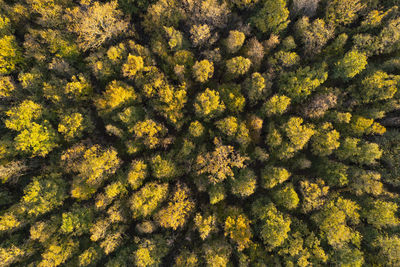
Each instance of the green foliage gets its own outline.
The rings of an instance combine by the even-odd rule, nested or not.
[[[13,108],[6,112],[6,114],[9,118],[5,122],[5,126],[10,129],[17,131],[21,131],[27,128],[31,125],[33,120],[39,118],[42,113],[42,106],[30,100],[25,100],[18,106]]]
[[[358,93],[363,102],[367,102],[366,103],[374,101],[384,100],[392,98],[397,91],[395,76],[388,74],[382,71],[376,71],[361,81],[361,84],[358,89]]]
[[[251,19],[252,24],[260,31],[263,33],[278,33],[283,30],[287,27],[290,21],[288,19],[289,15],[289,11],[286,6],[286,0],[276,0],[278,1],[270,0],[262,0],[263,4],[256,14]]]
[[[290,210],[291,209],[295,209],[298,205],[300,200],[295,190],[294,189],[293,184],[288,184],[284,186],[285,187],[279,189],[274,192],[273,191],[272,197],[274,201],[277,205],[285,208]]]
[[[387,227],[393,227],[399,225],[400,223],[398,216],[396,216],[398,206],[396,203],[383,201],[381,200],[377,200],[372,203],[371,208],[366,214],[366,216],[368,223],[379,229]]]
[[[233,194],[239,197],[245,198],[251,195],[255,192],[257,185],[257,177],[254,172],[250,169],[241,169],[240,171],[237,177],[236,177],[230,181],[231,189],[232,194]]]
[[[285,168],[279,167],[266,167],[262,170],[261,174],[261,178],[263,187],[269,189],[275,187],[275,186],[284,182],[289,179],[289,178],[291,174]]]
[[[266,116],[278,115],[282,115],[287,109],[291,102],[290,98],[284,95],[274,95],[268,100],[263,104],[262,111]]]
[[[228,38],[226,40],[226,45],[228,52],[233,53],[237,52],[242,46],[245,40],[245,34],[239,31],[230,31],[229,34]]]
[[[286,72],[281,75],[279,81],[279,87],[281,92],[291,98],[296,102],[302,100],[308,96],[319,86],[327,80],[328,73],[324,71],[324,68],[312,69],[308,66],[307,67],[299,69],[293,72]]]
[[[67,196],[65,190],[65,183],[59,174],[53,174],[46,177],[35,177],[27,186],[24,190],[24,194],[21,201],[22,209],[26,213],[31,216],[37,216],[48,212],[62,205],[64,200]]]
[[[354,77],[365,69],[368,63],[367,61],[367,57],[365,53],[361,53],[357,51],[353,50],[354,51],[350,51],[344,55],[344,57],[335,64],[335,68],[334,75],[338,78],[346,80]]]
[[[329,0],[326,10],[326,18],[329,23],[346,25],[351,23],[357,18],[358,14],[357,14],[363,7],[363,6],[360,0]]]

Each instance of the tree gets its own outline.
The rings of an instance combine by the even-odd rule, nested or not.
[[[225,42],[226,42],[226,46],[229,53],[236,53],[242,46],[245,40],[245,34],[239,31],[231,31],[230,30],[229,35]]]
[[[398,235],[389,236],[385,235],[387,236],[380,236],[374,241],[373,246],[379,249],[378,256],[379,262],[382,264],[388,264],[394,266],[399,265],[400,263],[399,253],[400,243],[400,239]]]
[[[79,236],[85,233],[89,232],[89,230],[93,220],[93,214],[92,210],[85,207],[73,206],[70,212],[64,212],[62,215],[61,231],[65,233]]]
[[[15,89],[15,86],[10,76],[1,76],[0,79],[0,99],[2,98],[6,98],[10,97],[13,93]]]
[[[299,69],[293,72],[286,72],[281,75],[278,83],[280,90],[280,92],[289,97],[295,102],[297,102],[304,99],[312,93],[316,88],[322,84],[327,80],[328,74],[323,68],[317,69],[311,69],[308,65],[307,67]]]
[[[127,31],[128,25],[128,21],[124,19],[121,11],[117,9],[118,5],[116,0],[111,2],[102,4],[95,2],[91,5],[84,5],[83,8],[77,7],[71,9],[67,9],[67,13],[66,18],[69,23],[68,28],[71,32],[75,33],[78,37],[77,41],[81,49],[85,51],[90,49],[97,48],[107,41]]]
[[[44,121],[45,125],[41,125],[34,122],[27,128],[21,131],[14,139],[15,143],[15,148],[21,152],[30,154],[32,157],[37,156],[44,157],[56,147],[58,146],[56,142],[57,141],[57,137],[55,132],[47,121]]]
[[[258,11],[251,19],[252,24],[260,31],[263,33],[278,33],[285,29],[288,25],[290,21],[288,19],[289,15],[289,11],[286,6],[286,0],[263,0],[263,5]]]
[[[293,10],[296,15],[300,14],[304,14],[305,16],[312,17],[314,16],[317,10],[320,0],[294,0],[293,3]]]
[[[231,254],[231,248],[225,241],[221,240],[216,240],[206,243],[204,243],[203,248],[204,257],[206,261],[207,266],[214,267],[220,267],[218,266],[225,267],[229,263],[229,259]]]
[[[346,80],[354,78],[354,77],[365,69],[368,63],[366,54],[355,50],[353,50],[346,53],[343,58],[336,63],[335,66],[334,76],[338,78]]]
[[[204,60],[200,61],[196,61],[196,62],[193,66],[193,75],[196,81],[203,83],[213,76],[214,68],[213,63],[208,61],[209,60]]]
[[[133,218],[144,218],[150,216],[161,203],[167,198],[168,190],[168,184],[166,183],[161,184],[153,182],[148,183],[143,187],[135,194],[132,197],[130,201]]]
[[[262,100],[268,93],[267,81],[266,80],[264,76],[257,72],[254,72],[251,76],[246,82],[246,86],[248,97],[250,101],[251,105],[257,103],[257,101]]]
[[[199,233],[202,240],[205,240],[210,234],[211,233],[217,230],[216,225],[216,217],[213,215],[208,215],[210,216],[204,215],[199,214],[201,213],[197,213],[194,219],[195,226]]]
[[[225,236],[228,236],[236,243],[238,252],[239,251],[241,251],[249,246],[249,244],[251,241],[252,234],[250,224],[251,222],[245,215],[241,214],[240,215],[234,216],[228,216],[225,221],[224,228]]]
[[[5,75],[15,71],[16,68],[18,64],[22,62],[22,54],[14,36],[12,35],[5,35],[0,37],[0,74]]]
[[[30,100],[24,100],[20,105],[12,108],[5,113],[9,118],[5,122],[5,126],[10,129],[17,131],[21,131],[27,128],[31,125],[33,120],[38,119],[42,114],[42,106]]]
[[[202,136],[205,130],[203,125],[198,121],[194,121],[190,123],[189,129],[189,133],[194,137],[198,137]]]
[[[198,95],[195,100],[194,106],[196,114],[200,117],[211,118],[221,113],[225,110],[225,105],[220,99],[219,93],[213,90],[211,90],[207,88],[204,92]]]
[[[82,137],[82,136],[85,131],[88,132],[92,130],[93,126],[93,125],[89,119],[85,116],[80,113],[76,112],[75,112],[68,115],[62,115],[60,123],[58,125],[58,132],[62,134],[66,140],[70,141],[76,138],[78,138]]]
[[[137,122],[133,127],[132,129],[135,134],[135,138],[139,141],[140,141],[146,146],[151,149],[156,147],[160,145],[162,140],[162,138],[166,133],[166,128],[161,124],[149,119],[146,120]]]
[[[193,25],[190,30],[191,38],[191,40],[194,46],[200,46],[205,45],[211,36],[210,29],[210,28],[207,24],[204,24],[200,25]]]
[[[283,127],[287,137],[289,138],[291,144],[295,150],[299,150],[302,149],[314,134],[315,132],[313,129],[312,125],[302,125],[303,121],[303,119],[298,117],[291,117],[288,121]]]
[[[270,189],[276,186],[277,185],[282,183],[289,179],[291,174],[285,168],[279,167],[269,167],[267,166],[262,170],[261,175],[262,186],[265,188]]]
[[[239,153],[235,152],[233,146],[228,146],[222,145],[220,140],[215,139],[214,143],[216,147],[213,152],[209,152],[204,155],[198,155],[196,162],[196,168],[199,175],[203,174],[207,174],[210,183],[216,184],[221,182],[229,177],[233,177],[234,175],[233,169],[240,169],[245,167],[244,161],[248,159],[248,158],[240,155]]]
[[[74,99],[81,100],[85,100],[89,98],[92,94],[93,93],[93,89],[88,79],[88,78],[81,74],[77,76],[73,75],[71,79],[71,82],[68,82],[65,86],[64,90],[66,95]]]
[[[135,78],[136,74],[144,68],[144,62],[142,57],[129,54],[126,62],[122,67],[123,75],[131,79]]]
[[[376,163],[376,159],[379,159],[382,155],[382,151],[379,147],[379,145],[375,143],[363,142],[360,145],[360,139],[354,138],[346,137],[341,144],[336,153],[339,159],[345,160],[349,160],[356,163],[361,164],[368,164],[368,165]]]
[[[69,149],[61,156],[61,160],[65,162],[65,167],[68,172],[74,172],[79,173],[80,177],[85,180],[86,183],[95,185],[100,184],[109,176],[115,173],[121,163],[121,162],[117,155],[117,151],[113,148],[103,148],[98,145],[93,145],[89,147],[83,145],[83,144],[79,144]]]
[[[272,197],[274,201],[277,205],[285,208],[291,210],[291,209],[295,209],[298,205],[300,200],[294,188],[293,184],[289,183],[283,187],[278,189],[273,192]]]
[[[311,56],[316,55],[320,53],[322,49],[333,36],[334,38],[334,29],[331,25],[326,25],[325,21],[321,19],[315,19],[311,24],[308,17],[302,17],[296,22],[295,27],[301,40],[304,45],[304,51],[307,56]],[[299,0],[295,1],[299,3]]]
[[[284,95],[276,95],[278,94],[274,95],[263,104],[262,109],[263,114],[267,116],[277,115],[281,115],[286,111],[289,106],[291,102],[290,98]]]
[[[332,124],[328,123],[324,123],[321,127],[321,129],[312,137],[311,148],[313,153],[320,156],[325,156],[329,155],[333,153],[333,150],[337,149],[340,145],[339,138],[340,138],[340,134],[334,129],[333,128]]]
[[[224,119],[220,120],[215,123],[216,127],[224,134],[230,137],[235,136],[236,133],[238,129],[238,125],[237,118],[231,116]]]
[[[156,178],[160,180],[168,180],[173,178],[177,175],[178,171],[174,162],[167,158],[168,159],[164,159],[159,155],[155,155],[151,160],[151,165],[152,175]]]
[[[251,195],[255,192],[257,185],[257,181],[255,173],[250,169],[246,168],[240,170],[238,176],[233,179],[230,180],[231,192],[236,196],[243,198],[245,198]]]
[[[395,76],[388,74],[382,71],[377,71],[372,74],[368,76],[361,81],[361,85],[358,88],[358,94],[361,99],[365,103],[376,101],[385,100],[392,98],[397,91]]]
[[[260,236],[269,251],[270,251],[279,246],[282,245],[286,238],[288,238],[288,232],[290,231],[291,219],[276,209],[275,205],[272,203],[267,204],[263,204],[263,200],[259,200],[253,203],[252,211],[253,213],[261,223],[261,227]]]
[[[65,183],[60,174],[52,174],[47,177],[35,177],[27,186],[24,190],[24,194],[21,200],[22,210],[30,216],[36,216],[41,215],[50,211],[62,205],[67,196],[65,192]]]
[[[163,257],[168,253],[169,249],[167,242],[160,235],[156,235],[150,239],[140,239],[137,245],[137,249],[135,250],[133,254],[135,266],[141,267],[152,266],[159,266]]]
[[[136,94],[132,86],[130,86],[122,82],[115,80],[108,84],[105,91],[103,92],[102,97],[96,100],[96,105],[99,110],[107,111],[111,111],[125,104],[136,100],[138,96]]]
[[[329,186],[325,186],[325,182],[323,180],[319,179],[314,182],[310,182],[309,180],[301,181],[300,184],[300,190],[303,196],[303,202],[302,207],[303,211],[307,213],[313,210],[321,208],[325,202],[326,198],[328,194]]]
[[[58,266],[62,264],[68,260],[77,251],[79,246],[78,242],[77,242],[70,238],[64,239],[59,238],[50,242],[42,255],[42,261],[37,265],[41,267],[50,266]]]
[[[320,212],[312,216],[313,220],[318,224],[321,232],[321,236],[327,240],[328,244],[336,248],[341,248],[350,242],[357,245],[360,241],[360,234],[349,226],[358,224],[360,215],[359,214],[360,207],[354,202],[350,200],[339,198],[332,200],[325,204]]]
[[[171,200],[168,204],[168,207],[162,209],[156,214],[157,219],[161,226],[167,228],[171,228],[175,231],[178,227],[182,227],[186,222],[191,212],[193,211],[195,204],[190,198],[190,194],[189,190],[187,186],[178,184],[172,196]]]
[[[400,224],[400,220],[396,215],[398,207],[397,203],[383,201],[381,200],[377,200],[370,204],[369,210],[365,210],[365,216],[369,224],[371,224],[375,227],[379,229],[398,226]]]
[[[337,104],[338,96],[334,93],[336,92],[327,92],[325,93],[318,93],[311,97],[308,103],[306,103],[304,107],[302,109],[302,114],[309,118],[319,118],[325,115],[326,111],[327,111],[331,108],[335,107]]]
[[[346,25],[351,23],[357,18],[358,14],[357,13],[364,7],[360,0],[330,0],[326,8],[326,14],[325,16],[328,22],[339,25]]]
[[[148,175],[147,164],[145,164],[143,160],[133,160],[131,164],[130,169],[127,175],[127,180],[133,190],[135,190],[139,188],[142,184],[147,176]]]
[[[228,73],[235,77],[242,75],[244,75],[250,69],[251,63],[250,59],[245,58],[240,56],[236,57],[235,57],[229,60],[227,60],[226,65]]]

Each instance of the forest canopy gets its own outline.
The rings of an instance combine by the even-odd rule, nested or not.
[[[400,0],[26,0],[0,0],[0,266],[48,267],[53,266],[182,266],[239,267],[266,266],[352,266],[400,266]]]

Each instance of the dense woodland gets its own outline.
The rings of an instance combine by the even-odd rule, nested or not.
[[[400,266],[400,7],[400,0],[72,0],[0,0],[0,266],[103,266],[107,267],[130,266],[289,266]]]

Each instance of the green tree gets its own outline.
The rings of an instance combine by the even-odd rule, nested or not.
[[[385,235],[387,236],[380,236],[376,239],[374,243],[373,242],[374,247],[378,248],[379,250],[377,258],[379,259],[379,263],[382,264],[386,264],[390,265],[395,266],[400,264],[400,259],[399,255],[400,251],[400,239],[398,235],[389,236]]]
[[[328,22],[335,24],[346,25],[351,23],[357,18],[358,14],[357,13],[364,7],[360,0],[330,0],[327,5],[326,10],[326,18]]]
[[[366,103],[376,101],[389,99],[393,97],[397,91],[397,85],[396,77],[392,75],[388,75],[388,74],[382,71],[377,71],[372,74],[368,76],[361,81],[361,85],[358,88],[358,94],[362,101]]]
[[[85,233],[89,232],[93,218],[93,213],[91,209],[86,207],[73,206],[73,208],[68,212],[64,212],[62,215],[62,223],[60,228],[62,232],[74,235],[81,235]]]
[[[320,156],[325,156],[329,155],[333,153],[333,150],[337,149],[340,145],[339,139],[340,137],[340,133],[333,129],[333,128],[332,124],[328,123],[324,123],[321,127],[317,132],[312,138],[311,147],[313,153]]]
[[[283,187],[278,189],[273,192],[272,197],[274,201],[277,205],[285,208],[290,210],[291,209],[295,209],[298,205],[300,200],[294,188],[293,184],[289,183]]]
[[[156,178],[160,180],[168,180],[175,177],[177,175],[178,171],[176,166],[173,161],[167,158],[165,159],[162,158],[161,155],[155,155],[151,160],[151,165],[152,175]]]
[[[262,170],[261,175],[262,186],[265,188],[270,189],[276,186],[277,185],[282,183],[289,179],[291,175],[291,173],[284,168],[280,167],[269,167],[267,166]]]
[[[10,76],[0,76],[0,98],[6,98],[11,96],[15,90],[15,86]]]
[[[290,98],[284,95],[276,95],[278,94],[274,95],[263,104],[262,109],[263,114],[267,116],[278,115],[282,115],[288,108],[291,102]]]
[[[279,79],[278,85],[280,89],[280,92],[289,97],[294,101],[298,102],[298,101],[303,99],[310,95],[315,89],[327,80],[328,74],[323,68],[315,69],[311,69],[308,65],[307,67],[301,68],[293,72],[286,72],[281,75]]]
[[[355,50],[352,50],[345,54],[344,57],[335,64],[334,76],[341,79],[345,79],[345,80],[354,78],[354,77],[365,69],[368,63],[366,54]]]
[[[251,195],[255,192],[257,184],[257,178],[255,174],[251,169],[246,168],[240,170],[238,175],[235,178],[230,180],[231,192],[235,195],[242,198],[245,198]]]
[[[122,71],[124,76],[127,77],[131,79],[135,78],[136,74],[144,68],[144,62],[142,57],[129,54],[126,62],[122,67]]]
[[[365,216],[369,224],[371,224],[375,227],[379,229],[390,227],[398,226],[400,224],[400,220],[396,215],[398,209],[398,205],[396,203],[379,200],[375,200],[372,204],[365,212]]]
[[[291,219],[286,215],[277,210],[274,204],[271,203],[267,204],[263,204],[263,201],[259,200],[253,203],[252,212],[261,223],[261,227],[260,236],[266,246],[268,250],[271,250],[283,244],[283,243],[288,237],[288,232],[290,231]]]
[[[313,220],[318,224],[321,232],[321,236],[327,240],[328,244],[336,248],[340,248],[349,243],[350,242],[358,246],[361,238],[359,231],[358,232],[350,226],[356,225],[360,222],[359,213],[360,207],[354,202],[350,200],[339,198],[332,200],[325,204],[320,212],[312,216]]]
[[[263,3],[261,7],[257,12],[251,19],[251,23],[260,31],[263,33],[278,33],[285,29],[289,25],[290,20],[288,20],[289,16],[289,11],[286,6],[286,0],[262,0]]]
[[[59,174],[52,174],[45,177],[36,177],[28,184],[24,190],[24,194],[21,200],[22,210],[31,216],[37,216],[48,212],[62,205],[67,196],[65,190],[66,186],[64,181]]]
[[[61,265],[71,258],[76,251],[77,251],[79,246],[78,242],[77,242],[72,239],[60,239],[58,240],[54,240],[50,242],[42,255],[42,261],[37,265],[41,267],[50,266],[57,266]]]
[[[83,133],[91,131],[93,127],[93,125],[89,119],[85,116],[80,113],[76,112],[75,112],[68,115],[62,115],[60,123],[58,125],[58,132],[62,134],[66,140],[70,141],[71,140],[82,137]]]

